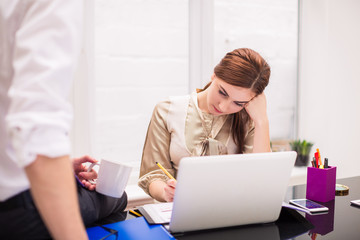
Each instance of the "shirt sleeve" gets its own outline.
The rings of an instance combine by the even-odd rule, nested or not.
[[[13,75],[12,84],[8,93],[10,100],[9,110],[6,117],[7,134],[11,142],[9,149],[10,153],[15,155],[16,162],[19,167],[23,167],[33,162],[38,154],[50,157],[56,157],[70,154],[70,147],[69,134],[72,118],[72,108],[68,101],[68,95],[71,87],[77,60],[79,55],[82,30],[82,18],[83,12],[82,1],[62,0],[42,1],[26,1],[22,3],[26,12],[16,33],[14,41],[13,64]]]
[[[150,183],[156,180],[160,180],[165,182],[169,179],[166,174],[163,173],[155,163],[158,162],[174,176],[175,171],[172,166],[169,152],[171,135],[167,128],[167,120],[166,120],[168,113],[170,104],[169,100],[158,104],[157,104],[153,112],[151,120],[148,129],[143,150],[143,152],[140,170],[140,174],[138,184],[146,193],[150,195],[149,191],[149,187]]]
[[[245,137],[244,152],[245,153],[252,153],[253,151],[254,140],[255,126],[253,121],[250,121],[249,125],[249,129]]]

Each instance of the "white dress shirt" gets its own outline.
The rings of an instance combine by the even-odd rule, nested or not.
[[[1,0],[0,5],[0,201],[3,201],[29,188],[29,183],[23,168],[35,161],[37,155],[44,155],[50,157],[58,157],[70,154],[70,147],[69,134],[72,118],[72,108],[68,101],[68,95],[72,86],[72,82],[80,47],[82,20],[82,0]]]

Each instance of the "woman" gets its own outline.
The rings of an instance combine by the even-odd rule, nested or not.
[[[266,98],[263,92],[269,81],[270,73],[270,68],[266,61],[256,52],[250,49],[240,48],[228,53],[215,68],[210,82],[202,89],[188,96],[170,98],[169,100],[158,103],[154,110],[145,141],[140,172],[139,185],[145,192],[157,200],[172,202],[175,190],[176,181],[168,178],[156,164],[157,161],[175,177],[181,158],[191,156],[247,153],[270,152],[269,126],[266,108]]]

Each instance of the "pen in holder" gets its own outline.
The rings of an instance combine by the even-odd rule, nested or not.
[[[329,166],[328,168],[320,169],[322,168],[307,167],[307,177],[306,198],[308,199],[321,202],[327,202],[335,199],[336,183],[336,166]]]

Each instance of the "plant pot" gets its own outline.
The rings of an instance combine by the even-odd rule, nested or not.
[[[309,155],[302,155],[298,154],[295,162],[295,166],[308,166],[309,162]]]

